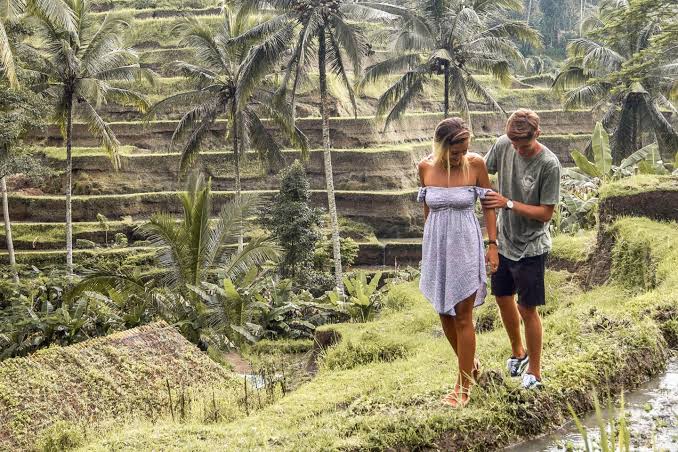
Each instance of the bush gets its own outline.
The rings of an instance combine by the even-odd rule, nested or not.
[[[314,267],[319,270],[323,271],[332,272],[334,267],[333,254],[333,248],[331,236],[325,237],[318,243],[318,245],[315,250],[314,259]],[[340,247],[342,268],[349,268],[355,261],[357,257],[359,249],[359,245],[353,239],[346,237],[342,237],[340,240]]]
[[[75,246],[76,248],[81,249],[94,249],[97,245],[92,241],[85,239],[76,239]]]
[[[44,431],[38,442],[38,449],[43,452],[61,452],[77,448],[83,444],[85,438],[82,432],[79,428],[68,422],[64,421],[58,421],[49,428]]]
[[[320,224],[319,210],[310,207],[310,186],[303,165],[297,160],[280,174],[281,182],[279,193],[275,196],[272,206],[263,212],[261,224],[270,230],[284,251],[284,257],[279,264],[279,270],[282,277],[294,277],[300,275],[310,266],[313,256],[313,251],[320,236],[318,228]]]
[[[114,237],[114,246],[123,248],[128,246],[128,240],[127,236],[123,233],[116,233]]]

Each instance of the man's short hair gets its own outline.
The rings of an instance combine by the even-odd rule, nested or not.
[[[539,129],[540,118],[535,112],[529,109],[522,108],[515,111],[509,118],[506,125],[506,134],[510,140],[531,140]]]

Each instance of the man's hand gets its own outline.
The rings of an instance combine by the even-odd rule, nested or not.
[[[493,274],[498,270],[499,260],[498,249],[496,245],[489,245],[486,255],[486,265],[489,269],[491,274]]]
[[[500,194],[494,191],[490,191],[481,200],[482,207],[486,209],[499,208],[505,208],[507,204],[508,199],[504,197]]]

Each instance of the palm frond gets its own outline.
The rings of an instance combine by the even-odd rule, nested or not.
[[[577,66],[567,66],[557,74],[551,87],[557,92],[563,92],[582,85],[587,82],[588,78],[581,67]]]
[[[206,64],[211,70],[218,71],[228,70],[229,68],[225,61],[224,56],[215,39],[213,32],[206,23],[193,16],[187,16],[173,28],[174,30],[183,36],[180,42],[180,46],[190,48],[196,52],[196,56],[198,60]]]
[[[235,279],[244,274],[253,266],[260,266],[268,262],[276,261],[280,254],[280,248],[275,244],[271,238],[266,237],[264,238],[258,238],[250,240],[241,252],[233,254],[228,258],[224,258],[222,270],[225,276]]]
[[[367,85],[396,74],[408,71],[418,66],[421,62],[421,58],[419,54],[415,53],[410,53],[402,55],[396,56],[370,66],[367,68],[363,77],[358,84],[358,89],[362,89]]]
[[[138,227],[137,231],[144,237],[154,246],[158,247],[156,254],[160,265],[167,270],[167,274],[163,275],[162,281],[163,285],[170,287],[174,287],[182,281],[189,281],[185,263],[188,250],[188,238],[181,224],[177,223],[173,216],[165,213],[156,213],[151,217],[150,221]]]
[[[490,106],[493,110],[506,114],[505,110],[501,107],[497,101],[485,87],[477,80],[471,74],[467,74],[464,78],[465,86],[468,92],[469,92],[481,100],[486,104]]]
[[[388,110],[388,115],[385,120],[384,131],[392,121],[399,120],[416,96],[423,91],[424,79],[426,73],[425,68],[420,66],[420,67],[412,71],[406,73],[379,98],[377,109],[377,117],[383,117]]]
[[[327,32],[326,61],[330,68],[330,71],[338,77],[340,82],[347,91],[353,108],[355,118],[357,118],[357,105],[353,87],[348,79],[342,58],[340,46],[333,33]]]
[[[197,112],[197,110],[205,108],[205,110],[197,114],[201,122],[195,127],[193,119],[190,126],[194,128],[182,148],[182,152],[180,162],[180,174],[186,173],[193,165],[198,156],[202,141],[209,132],[220,110],[223,106],[213,99],[209,99],[206,103],[199,106],[187,113],[182,120],[193,113]],[[175,135],[179,130],[179,125],[175,131]],[[186,123],[181,127],[188,127]]]
[[[218,73],[208,68],[207,68],[182,61],[175,61],[169,64],[172,68],[180,73],[184,76],[194,81],[197,86],[201,88],[210,84],[214,83],[218,76]]]
[[[107,98],[112,100],[121,105],[132,106],[137,109],[141,113],[145,113],[150,109],[150,104],[147,96],[135,91],[129,89],[109,87],[107,90]]]
[[[486,35],[497,37],[512,39],[540,50],[543,46],[541,33],[531,27],[524,22],[520,21],[506,21],[489,28],[479,35],[482,37]]]
[[[251,109],[247,108],[242,111],[242,125],[249,139],[251,148],[258,152],[260,160],[266,163],[269,168],[273,168],[280,167],[284,162],[280,146],[274,138],[264,126],[256,113]]]
[[[7,34],[3,22],[0,20],[0,65],[11,87],[17,87],[19,83],[17,77],[13,51]]]
[[[285,51],[289,46],[293,36],[293,26],[289,24],[270,36],[262,43],[251,49],[247,57],[241,66],[237,77],[238,83],[236,90],[236,96],[238,104],[242,107],[248,102],[250,97],[261,80],[271,73],[274,67],[283,56]]]
[[[94,107],[85,98],[80,98],[77,106],[79,115],[84,119],[88,126],[89,131],[95,136],[101,139],[102,145],[107,152],[115,169],[119,168],[120,164],[119,155],[119,148],[120,144],[108,123],[99,115]]]
[[[85,49],[82,55],[81,59],[86,66],[105,56],[108,52],[116,50],[122,46],[122,34],[125,29],[129,28],[129,24],[120,18],[115,18],[109,14],[107,14],[92,37],[86,42],[81,41],[81,46]]]
[[[73,33],[77,31],[76,16],[73,10],[69,8],[68,4],[61,0],[28,0],[26,3],[26,9],[31,15],[44,17],[52,23],[68,32]]]
[[[335,49],[335,54],[339,54],[341,51],[345,52],[353,68],[354,73],[357,74],[361,71],[362,58],[367,54],[367,42],[365,37],[359,29],[352,25],[348,24],[338,15],[333,15],[330,20],[330,32],[326,34],[330,37],[329,41]]]
[[[245,221],[253,215],[260,208],[261,204],[260,199],[254,196],[241,196],[240,201],[235,199],[225,204],[220,211],[217,217],[217,220],[210,232],[205,249],[206,251],[203,257],[203,263],[207,268],[211,268],[224,260],[224,256],[227,251],[226,245],[233,243],[236,241],[240,233],[245,227]]]
[[[599,83],[592,83],[573,89],[566,93],[563,105],[564,109],[575,109],[592,105],[605,94],[605,91]]]
[[[149,108],[144,117],[147,121],[151,119],[161,110],[166,107],[173,107],[192,103],[190,102],[204,103],[208,98],[213,96],[213,93],[208,90],[193,90],[191,91],[183,92],[171,95],[159,101]]]

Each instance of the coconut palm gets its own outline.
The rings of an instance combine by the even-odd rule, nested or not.
[[[235,162],[235,189],[237,199],[241,198],[240,162],[243,155],[250,149],[256,150],[260,158],[270,164],[281,160],[280,146],[264,126],[260,115],[265,114],[275,122],[292,142],[300,147],[305,156],[308,149],[306,138],[292,123],[289,107],[273,101],[273,91],[265,86],[265,77],[271,73],[275,65],[283,55],[293,31],[291,25],[272,31],[251,28],[253,19],[245,9],[235,11],[225,6],[223,23],[216,33],[195,17],[186,17],[175,29],[182,37],[181,45],[194,50],[197,64],[179,61],[172,64],[194,83],[195,89],[173,95],[157,103],[149,112],[149,118],[166,106],[190,104],[191,108],[179,121],[172,138],[171,147],[176,147],[179,141],[188,135],[182,146],[180,169],[183,174],[191,167],[198,155],[201,143],[219,116],[228,120]],[[239,249],[243,249],[242,231],[238,236]]]
[[[67,176],[66,199],[66,225],[67,271],[73,273],[71,193],[72,195],[72,162],[73,122],[74,116],[85,121],[91,133],[101,139],[101,144],[109,153],[115,167],[117,168],[119,143],[109,125],[97,112],[98,106],[111,100],[117,103],[134,105],[143,112],[149,107],[146,98],[134,90],[114,87],[110,82],[114,80],[134,80],[144,76],[149,78],[150,74],[139,67],[137,54],[133,50],[124,46],[122,42],[122,31],[129,26],[124,20],[107,15],[99,23],[91,14],[89,0],[64,0],[75,14],[76,29],[71,31],[44,14],[34,13],[37,19],[37,32],[43,43],[35,51],[35,66],[30,69],[40,81],[35,87],[54,102],[54,120],[61,128],[66,147],[66,172]]]
[[[293,120],[296,120],[296,95],[306,71],[316,64],[319,76],[320,108],[322,127],[324,165],[329,212],[331,221],[335,280],[338,291],[343,294],[343,282],[339,232],[332,169],[328,103],[328,69],[347,91],[355,114],[357,110],[353,85],[350,80],[347,63],[351,64],[354,75],[361,71],[361,60],[368,50],[367,40],[360,30],[353,24],[347,20],[348,16],[364,12],[389,14],[383,10],[389,7],[378,9],[358,1],[342,0],[248,0],[245,7],[252,9],[266,5],[272,8],[277,14],[274,18],[258,27],[265,29],[287,26],[291,23],[295,26],[296,33],[292,47],[292,54],[287,66],[277,98],[291,97]]]
[[[415,4],[416,9],[392,8],[392,12],[401,17],[394,28],[393,57],[368,67],[361,85],[396,76],[400,77],[378,100],[377,117],[385,117],[385,127],[402,116],[410,105],[432,80],[434,76],[442,76],[444,89],[443,100],[445,117],[449,116],[452,101],[471,126],[470,101],[471,96],[479,99],[493,110],[503,112],[502,108],[476,75],[488,73],[506,85],[511,81],[511,64],[523,65],[523,58],[513,41],[518,41],[536,47],[540,46],[540,35],[523,21],[512,21],[507,18],[511,11],[519,11],[522,7],[522,1],[500,0],[418,0]]]
[[[252,238],[242,250],[233,253],[227,246],[232,243],[243,228],[243,219],[251,217],[258,208],[255,198],[245,198],[231,201],[222,207],[215,221],[210,221],[213,206],[210,185],[201,174],[191,173],[186,190],[178,195],[183,208],[183,217],[178,222],[175,217],[167,213],[155,213],[147,223],[139,227],[139,233],[157,247],[156,255],[159,266],[158,271],[145,277],[105,268],[92,272],[73,288],[68,297],[73,298],[90,291],[106,294],[112,291],[121,294],[157,299],[164,298],[166,303],[174,305],[169,310],[173,312],[172,316],[179,321],[187,323],[182,329],[188,338],[196,342],[200,339],[200,331],[206,319],[205,305],[194,290],[211,281],[210,277],[218,274],[234,282],[254,267],[276,259],[279,255],[279,249],[268,237]],[[164,296],[168,291],[175,296]]]
[[[32,13],[47,18],[53,23],[58,25],[69,31],[74,32],[76,28],[73,13],[72,11],[63,0],[8,0],[0,3],[0,66],[11,87],[16,88],[18,84],[14,53],[8,32],[7,26],[17,21],[27,12]]]
[[[564,108],[590,107],[605,111],[602,122],[605,128],[612,136],[612,151],[613,163],[618,164],[635,151],[656,140],[662,157],[665,161],[671,161],[678,146],[678,134],[660,110],[665,109],[678,113],[671,99],[672,91],[675,98],[676,59],[664,63],[659,59],[644,62],[641,71],[629,71],[630,63],[634,57],[650,49],[654,41],[652,37],[660,34],[665,26],[675,18],[667,7],[665,14],[643,15],[643,8],[648,1],[634,2],[615,0],[601,3],[597,13],[584,22],[583,27],[586,36],[572,41],[568,46],[568,58],[564,63],[553,85],[555,89],[565,93]]]

